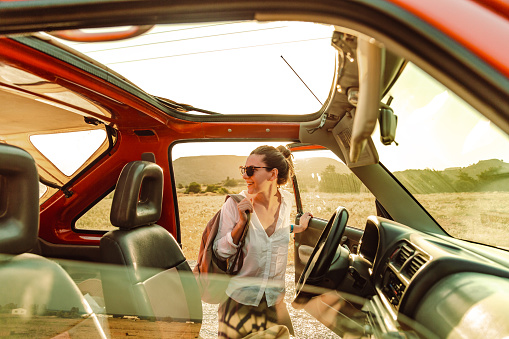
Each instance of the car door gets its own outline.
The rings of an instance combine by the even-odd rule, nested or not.
[[[341,161],[338,157],[324,147],[315,145],[305,145],[296,143],[288,145],[294,155],[295,173],[293,183],[297,210],[294,222],[299,223],[299,217],[304,213],[310,211],[313,216],[306,231],[294,235],[294,250],[295,282],[298,280],[323,230],[337,207],[342,206],[346,207],[350,214],[349,221],[341,241],[341,246],[347,246],[351,252],[356,252],[362,235],[366,216],[377,214],[376,199]]]

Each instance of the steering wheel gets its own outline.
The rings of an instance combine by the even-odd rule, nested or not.
[[[296,287],[296,295],[294,303],[299,304],[302,299],[305,292],[303,292],[304,286],[307,284],[318,286],[323,280],[325,275],[328,271],[336,253],[347,224],[348,218],[348,213],[345,207],[340,206],[336,210],[324,229],[304,269],[301,274]]]

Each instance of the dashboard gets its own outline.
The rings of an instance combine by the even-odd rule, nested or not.
[[[369,320],[375,332],[385,335],[389,333],[415,333],[417,337],[436,338],[502,338],[509,335],[509,255],[506,251],[449,238],[423,233],[411,228],[383,218],[371,216],[367,219],[366,227],[359,246],[358,255],[371,264],[369,271],[370,279],[376,294],[369,299]]]

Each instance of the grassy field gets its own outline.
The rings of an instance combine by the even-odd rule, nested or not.
[[[418,200],[443,227],[451,236],[459,238],[509,249],[509,192],[465,192],[463,193],[448,193],[426,194],[414,195]]]
[[[448,193],[416,195],[416,197],[423,205],[444,227],[449,234],[455,237],[503,247],[509,247],[509,193],[493,192],[482,192],[478,193]],[[203,229],[207,222],[220,207],[224,200],[224,196],[210,195],[180,195],[178,198],[180,211],[183,248],[185,256],[192,260],[196,258]],[[313,212],[314,216],[329,219],[337,206],[341,205],[346,207],[349,212],[349,220],[348,225],[363,229],[368,215],[376,215],[373,195],[368,193],[350,194],[316,193],[305,193],[302,197],[304,210]],[[289,263],[293,263],[293,241],[289,245]]]
[[[204,194],[192,195],[180,194],[178,198],[180,214],[181,231],[184,255],[191,260],[196,260],[202,233],[206,224],[211,218],[221,207],[225,199],[224,195],[210,195]],[[311,194],[303,194],[302,198],[304,209],[312,212],[314,216],[329,219],[332,214],[339,205],[343,204],[351,213],[349,224],[360,228],[364,227],[367,215],[375,213],[374,202],[374,198],[368,194],[348,194],[315,193]],[[289,263],[293,263],[293,240],[289,244]],[[295,217],[295,211],[292,214],[292,221]]]
[[[417,199],[427,209],[446,230],[451,236],[509,248],[509,193],[503,192],[477,192],[475,193],[444,193],[415,195]],[[178,194],[178,198],[183,249],[185,256],[190,260],[195,260],[197,256],[202,233],[207,221],[220,209],[226,196],[208,193],[206,194]],[[304,211],[311,211],[315,217],[329,219],[336,208],[341,205],[346,207],[349,212],[349,220],[348,225],[363,229],[368,216],[376,214],[374,198],[370,193],[351,194],[347,193],[328,193],[315,192],[302,194]],[[109,195],[77,221],[77,227],[83,229],[112,229],[109,220],[109,211],[111,207],[111,198]],[[293,261],[293,241],[289,245],[289,263]]]
[[[52,316],[42,316],[24,317],[8,314],[0,314],[0,338],[69,338],[82,339],[95,338],[99,337],[94,323],[91,318],[84,319],[80,318],[75,319],[63,318]],[[124,338],[128,337],[147,338],[179,338],[186,339],[197,338],[200,331],[200,324],[196,323],[186,323],[125,319],[111,318],[113,317],[105,318],[100,317],[99,321],[111,338]]]

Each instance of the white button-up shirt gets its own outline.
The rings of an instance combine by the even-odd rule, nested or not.
[[[258,306],[265,292],[268,307],[272,306],[281,301],[284,296],[285,288],[285,275],[288,253],[288,246],[290,238],[290,215],[293,202],[293,195],[286,191],[279,189],[281,196],[281,204],[278,218],[274,233],[269,237],[259,220],[255,212],[252,213],[248,231],[245,239],[245,243],[242,249],[244,253],[244,262],[242,268],[237,275],[232,277],[226,291],[227,296],[244,305]],[[222,207],[219,230],[214,243],[214,252],[220,258],[225,260],[234,254],[238,246],[234,244],[231,234],[232,229],[240,218],[236,202],[232,199],[228,199]],[[244,191],[239,194],[246,196],[248,192]]]

